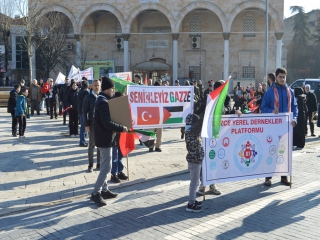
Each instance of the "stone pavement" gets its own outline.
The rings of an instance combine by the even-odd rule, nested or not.
[[[73,197],[79,197],[91,193],[99,171],[88,172],[87,148],[79,147],[79,139],[72,138],[65,136],[68,132],[68,127],[63,125],[61,117],[56,120],[50,118],[42,112],[40,116],[35,115],[29,120],[27,120],[26,137],[26,141],[22,142],[11,136],[11,116],[6,112],[6,108],[0,108],[0,216],[12,212],[21,210],[57,201],[66,200]],[[135,184],[159,177],[164,177],[185,172],[187,168],[187,163],[185,159],[186,152],[184,140],[181,140],[180,129],[165,129],[163,133],[163,152],[148,152],[148,148],[139,145],[137,140],[137,148],[129,157],[130,181],[126,181],[120,184],[110,183],[110,189],[118,188],[127,185]],[[126,167],[126,159],[124,158],[123,162]]]

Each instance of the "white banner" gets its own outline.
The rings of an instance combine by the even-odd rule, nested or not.
[[[68,77],[70,80],[73,79],[77,82],[81,80],[81,77],[79,80],[79,73],[80,69],[79,69],[72,65],[72,66],[69,73]]]
[[[234,181],[257,178],[276,176],[286,176],[291,175],[292,169],[292,137],[293,129],[291,125],[292,119],[292,113],[283,113],[281,114],[250,114],[239,117],[227,115],[222,117],[219,138],[205,138],[203,144],[204,145],[205,157],[202,164],[202,179],[205,186],[215,183]]]
[[[65,80],[66,76],[61,73],[60,71],[56,79],[55,84],[65,84]]]
[[[169,127],[181,127],[185,126],[185,119],[187,115],[193,111],[193,103],[194,87],[192,86],[167,87],[155,86],[129,85],[127,87],[127,93],[129,97],[129,102],[131,106],[133,125],[134,129],[166,128]]]
[[[91,67],[82,71],[79,71],[79,74],[80,76],[79,77],[81,81],[83,76],[84,77],[88,80],[93,80],[93,68]]]
[[[116,77],[123,80],[130,81],[131,83],[132,79],[132,72],[121,72],[119,73],[109,73],[109,78]]]

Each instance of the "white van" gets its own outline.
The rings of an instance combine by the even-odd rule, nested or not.
[[[310,79],[306,78],[308,79],[299,79],[293,82],[290,86],[291,89],[293,89],[297,87],[302,87],[302,85],[304,85],[309,84],[311,88],[311,92],[315,92],[314,91],[316,88],[317,90],[320,83],[320,79]]]

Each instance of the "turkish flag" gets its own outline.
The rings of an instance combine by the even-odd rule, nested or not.
[[[50,86],[48,82],[46,82],[43,86],[41,90],[43,94],[47,93],[50,89]]]
[[[155,125],[160,123],[160,111],[159,107],[137,107],[137,125]]]

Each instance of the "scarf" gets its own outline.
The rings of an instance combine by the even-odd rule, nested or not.
[[[279,112],[279,94],[276,87],[273,87],[274,93],[274,98],[275,96],[274,103],[274,110],[278,110]],[[286,86],[285,86],[287,94],[288,110],[288,112],[291,112],[291,93],[288,87]]]

